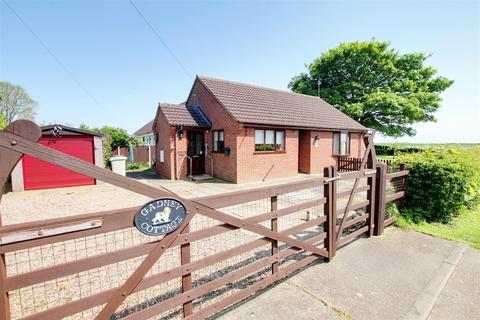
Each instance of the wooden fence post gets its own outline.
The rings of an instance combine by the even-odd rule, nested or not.
[[[5,284],[7,276],[7,270],[6,259],[5,254],[1,253],[0,256],[0,320],[9,320],[11,319],[9,294],[6,288]],[[1,179],[2,186],[0,188],[0,203],[4,192],[6,180]],[[0,227],[2,226],[1,219],[1,210],[0,213]],[[1,169],[7,169],[6,167]]]
[[[399,209],[403,209],[405,205],[406,191],[406,186],[407,176],[403,176],[402,179],[402,189],[405,193],[405,196],[401,198],[398,204]],[[402,171],[407,170],[406,166],[404,163],[400,163],[399,166],[399,171]]]
[[[378,236],[382,234],[384,230],[385,210],[385,197],[386,181],[387,165],[381,162],[377,162],[376,173],[376,186],[374,212],[375,212],[374,216],[374,220],[375,226],[374,235]]]
[[[271,211],[273,211],[277,210],[278,206],[278,197],[276,196],[271,196]],[[272,241],[271,248],[271,254],[274,255],[278,253],[279,252],[278,245],[278,241]],[[271,221],[271,230],[275,232],[278,232],[278,218],[272,218]],[[275,262],[271,264],[272,274],[274,274],[278,272],[278,262]]]
[[[328,252],[328,258],[325,259],[330,262],[336,254],[336,181],[334,180],[324,184],[324,196],[326,199],[324,206],[324,214],[326,217],[326,221],[324,225],[326,230],[323,230],[328,234],[324,241],[324,245]],[[337,176],[337,170],[335,166],[332,166],[324,168],[324,175],[326,179],[332,178]]]
[[[152,164],[151,150],[151,146],[149,143],[148,148],[148,166],[151,166]]]
[[[180,248],[181,252],[181,265],[187,264],[191,262],[190,242],[186,243],[187,244],[182,244]],[[187,292],[192,289],[192,277],[191,272],[182,276],[182,293]],[[184,318],[193,314],[193,301],[191,300],[183,303],[183,312]],[[189,223],[181,233],[184,234],[189,232]]]
[[[7,320],[11,319],[10,314],[10,304],[9,297],[8,293],[5,288],[5,281],[7,276],[6,267],[5,255],[1,253],[0,258],[0,291],[1,289],[0,296],[0,319],[3,320]]]
[[[376,187],[378,188],[377,184],[376,183],[376,174],[375,176],[371,176],[367,178],[367,185],[369,186],[369,190],[367,190],[367,199],[369,203],[366,208],[366,210],[369,215],[368,220],[367,218],[367,223],[369,227],[369,236],[373,236],[374,235],[374,231],[375,219],[374,220],[376,209],[376,191],[377,193]]]

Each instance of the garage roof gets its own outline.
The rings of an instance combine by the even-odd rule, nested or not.
[[[63,125],[59,124],[51,124],[53,125],[42,126],[41,128],[42,134],[47,135],[52,135],[56,134],[53,132],[58,131],[59,136],[60,135],[89,135],[103,137],[104,133],[87,130],[80,129]]]

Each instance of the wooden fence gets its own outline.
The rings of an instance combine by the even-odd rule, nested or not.
[[[391,224],[391,218],[385,217],[385,203],[403,198],[404,191],[394,189],[393,193],[387,193],[389,180],[407,177],[408,171],[386,174],[386,164],[376,163],[370,136],[365,141],[368,145],[360,167],[369,169],[338,174],[336,167],[327,167],[323,176],[292,183],[189,199],[185,199],[168,191],[121,176],[35,143],[41,135],[30,122],[23,121],[10,126],[0,134],[0,151],[3,159],[0,178],[2,186],[17,161],[26,154],[152,198],[172,197],[186,206],[187,214],[180,228],[162,238],[142,235],[133,225],[133,219],[139,208],[121,209],[0,227],[0,319],[122,319],[168,319],[181,316],[187,319],[203,319],[239,301],[319,259],[332,260],[338,247],[345,245],[363,235],[380,235],[386,225]]]
[[[337,158],[337,167],[339,172],[343,172],[358,171],[362,162],[362,159],[357,158],[353,157],[341,156]]]
[[[393,169],[392,164],[392,160],[388,159],[377,159],[377,162],[380,162],[386,164],[387,168],[387,172],[392,172]]]
[[[133,146],[133,152],[134,158],[133,163],[141,163],[149,165],[153,165],[156,159],[155,145],[144,145],[142,146]],[[112,156],[119,155],[127,157],[129,156],[129,147],[116,147],[118,148],[112,151]]]
[[[362,162],[362,159],[353,157],[341,156],[337,158],[337,168],[339,172],[347,172],[356,171],[360,170],[360,166]],[[386,164],[387,166],[387,170],[390,172],[392,169],[392,160],[386,159],[376,159],[377,162],[381,162]]]

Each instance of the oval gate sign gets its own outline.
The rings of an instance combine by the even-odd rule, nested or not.
[[[186,216],[186,210],[183,204],[174,199],[168,198],[161,198],[149,202],[143,206],[135,216],[134,223],[137,229],[141,232],[147,235],[156,236],[164,235],[172,232],[179,228]]]

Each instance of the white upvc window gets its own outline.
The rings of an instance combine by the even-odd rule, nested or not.
[[[285,152],[285,130],[255,130],[255,152],[274,152],[278,153]]]
[[[349,155],[350,151],[350,133],[347,131],[342,131],[340,132],[334,132],[333,137],[333,154],[336,155]]]
[[[214,130],[213,133],[213,151],[216,152],[224,152],[224,130]]]

